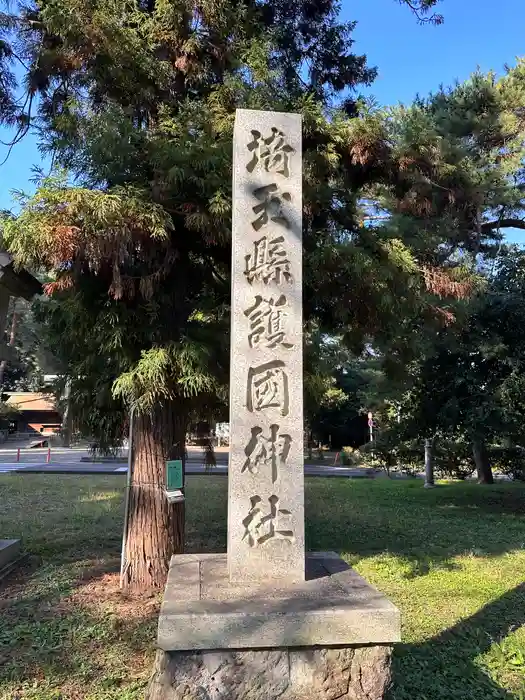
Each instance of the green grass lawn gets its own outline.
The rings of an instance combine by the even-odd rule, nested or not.
[[[307,545],[310,550],[336,550],[402,610],[404,643],[395,650],[394,681],[388,700],[524,700],[525,694],[525,485],[500,484],[490,488],[461,483],[424,491],[420,481],[309,479],[307,483]],[[0,591],[0,698],[26,700],[114,700],[141,698],[152,663],[159,597],[124,599],[117,590],[123,508],[124,478],[87,476],[1,475],[0,480],[0,536],[24,538],[26,549],[35,557],[20,574],[11,578]],[[225,478],[193,476],[187,483],[187,550],[192,551],[221,551],[226,544],[226,482]]]

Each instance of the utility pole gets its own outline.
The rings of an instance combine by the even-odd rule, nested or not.
[[[434,480],[434,473],[433,452],[434,442],[431,438],[426,438],[424,443],[425,465],[425,481],[424,488],[434,488],[435,485]]]
[[[374,426],[373,420],[373,416],[372,412],[368,412],[368,419],[369,435],[369,439],[370,443],[373,443],[374,438],[374,434],[373,430]]]

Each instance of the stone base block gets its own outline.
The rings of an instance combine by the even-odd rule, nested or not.
[[[158,625],[158,646],[165,651],[274,648],[312,646],[390,644],[400,640],[400,612],[378,591],[348,566],[336,553],[309,553],[306,558],[306,580],[300,583],[278,584],[273,581],[256,584],[233,584],[228,580],[226,554],[177,555],[172,558]]]
[[[158,650],[153,674],[147,693],[148,700],[382,700],[390,681],[390,662],[391,648],[387,645],[362,647],[298,648],[232,651],[166,652]]]
[[[21,545],[20,540],[11,539],[9,540],[0,540],[0,570],[4,567],[14,561],[20,557]]]
[[[346,564],[336,553],[310,553],[306,558],[306,580],[300,583],[278,584],[272,581],[261,584],[231,584],[227,575],[226,554],[182,555],[173,557],[159,620],[156,665],[147,695],[148,700],[345,700],[382,700],[390,678],[390,660],[392,644],[400,640],[400,618],[398,609]]]

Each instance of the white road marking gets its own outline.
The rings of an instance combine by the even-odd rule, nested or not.
[[[46,464],[34,463],[24,463],[26,464],[18,463],[0,463],[0,473],[4,473],[12,471],[24,469],[28,468],[41,467],[47,466]]]

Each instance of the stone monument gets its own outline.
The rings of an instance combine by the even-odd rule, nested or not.
[[[231,375],[230,386],[230,440],[227,554],[176,555],[172,559],[158,626],[158,652],[147,698],[155,700],[380,700],[388,684],[391,648],[400,636],[399,611],[347,565],[335,552],[305,554],[304,521],[302,319],[302,193],[301,117],[295,114],[238,110],[235,123],[233,178]]]
[[[232,305],[228,530],[228,568],[230,580],[262,582],[271,579],[305,581],[304,514],[302,320],[302,180],[301,119],[300,115],[238,110],[234,138],[232,249]]]

